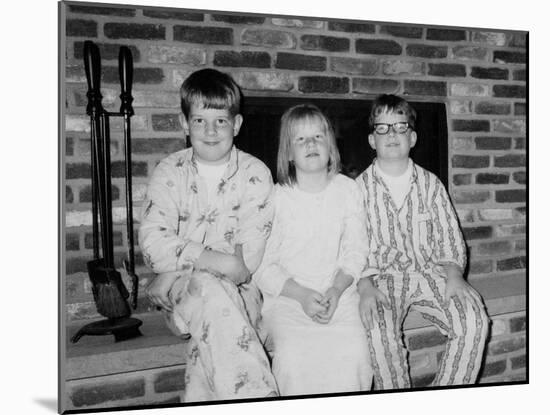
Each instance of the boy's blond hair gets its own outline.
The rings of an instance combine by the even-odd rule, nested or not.
[[[291,186],[296,183],[296,172],[294,163],[290,161],[291,147],[291,141],[295,127],[299,122],[316,120],[320,123],[327,138],[329,152],[328,171],[329,175],[336,175],[340,170],[340,157],[333,129],[330,122],[318,107],[312,104],[304,104],[290,107],[283,115],[281,119],[277,164],[277,178],[279,183]]]
[[[192,73],[183,83],[180,89],[181,107],[184,116],[188,118],[191,106],[198,103],[202,104],[207,109],[227,109],[233,118],[240,113],[242,95],[239,87],[230,75],[214,69],[203,69]]]

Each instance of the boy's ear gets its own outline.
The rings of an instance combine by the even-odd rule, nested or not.
[[[375,141],[374,135],[373,134],[369,134],[368,137],[368,141],[370,145],[373,150],[376,150]]]
[[[241,114],[237,114],[234,118],[234,127],[233,125],[234,132],[234,136],[237,136],[240,130],[243,120],[243,118]]]
[[[415,146],[417,139],[417,133],[414,131],[412,131],[410,135],[410,148],[413,148]]]
[[[179,115],[179,119],[184,131],[184,133],[186,137],[189,136],[189,125],[185,116],[183,113],[180,113]]]

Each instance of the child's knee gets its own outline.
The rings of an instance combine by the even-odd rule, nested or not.
[[[170,291],[169,296],[171,301],[175,306],[179,306],[183,302],[185,302],[185,299],[189,297],[195,297],[193,298],[201,297],[203,291],[202,286],[203,286],[201,278],[197,273],[193,273],[192,275],[184,278],[180,278],[175,282]]]
[[[219,282],[217,278],[213,276],[209,273],[204,271],[194,271],[189,278],[186,288],[188,294],[194,297],[199,297],[204,295],[205,293],[212,294],[217,291],[217,287],[219,286]]]
[[[490,321],[484,306],[481,300],[476,300],[471,303],[467,308],[472,319],[474,319],[476,327],[480,330],[485,334],[487,333],[489,327]]]
[[[199,271],[192,274],[188,287],[188,291],[190,295],[199,296],[203,298],[203,306],[213,305],[216,308],[223,304],[225,304],[232,299],[236,299],[239,295],[237,286],[230,282],[219,278],[207,272]]]
[[[484,309],[482,309],[481,308],[479,317],[476,318],[476,325],[479,329],[481,333],[482,339],[483,341],[487,338],[491,321]]]
[[[458,324],[454,324],[454,330],[456,335],[477,338],[482,342],[487,338],[490,322],[489,318],[482,304],[478,302],[472,302],[468,300],[468,302],[464,308],[464,315],[459,317],[465,321]]]
[[[187,285],[187,290],[188,294],[194,297],[200,297],[202,293],[202,285],[200,280],[200,276],[193,274],[190,279]]]

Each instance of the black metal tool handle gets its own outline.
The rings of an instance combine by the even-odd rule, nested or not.
[[[121,87],[121,96],[120,94],[121,103],[120,112],[124,115],[132,116],[134,113],[132,106],[133,97],[132,96],[133,70],[133,62],[131,50],[126,46],[121,46],[118,59],[119,69],[119,75]]]
[[[103,251],[106,267],[114,269],[113,231],[112,210],[112,200],[111,161],[110,154],[111,148],[110,137],[109,116],[104,113],[101,116],[101,124],[102,128],[101,141],[102,158],[100,166],[102,179],[100,187],[100,193],[103,192],[103,199],[100,205],[102,232],[105,235],[103,239],[104,243],[103,247]]]
[[[137,306],[138,286],[138,278],[135,272],[135,262],[134,245],[133,222],[132,180],[131,140],[131,123],[130,118],[134,113],[132,106],[133,60],[131,51],[127,46],[121,46],[119,53],[119,75],[121,87],[121,95],[120,93],[121,104],[120,111],[124,118],[125,171],[127,234],[128,258],[124,263],[124,266],[128,274],[132,279],[132,293],[131,298],[132,306],[135,310]]]
[[[93,92],[99,94],[93,98],[97,98],[90,104],[94,104],[95,108],[101,108],[101,95],[99,92],[100,88],[99,86],[101,78],[101,61],[99,55],[99,49],[95,43],[90,40],[84,41],[84,70],[86,73],[86,80],[88,84],[88,92]]]
[[[101,101],[102,97],[100,91],[101,66],[99,48],[91,41],[85,41],[83,51],[85,72],[88,86],[87,96],[88,100],[87,113],[90,117],[91,139],[91,147],[92,195],[92,216],[93,238],[93,250],[95,259],[99,259],[99,231],[98,218],[99,210],[98,205],[102,205],[102,192],[99,191],[101,180],[100,174],[101,154],[102,153],[100,139],[102,129],[100,117],[103,112]],[[103,246],[105,246],[105,240],[103,239]],[[102,239],[104,235],[102,231]]]

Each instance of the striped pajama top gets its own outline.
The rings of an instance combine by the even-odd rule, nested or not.
[[[386,185],[377,172],[376,159],[356,180],[362,191],[367,214],[366,222],[369,244],[367,264],[362,276],[369,276],[386,273],[398,274],[418,272],[419,273],[435,271],[444,276],[442,265],[451,263],[455,264],[463,271],[465,267],[467,255],[465,244],[455,212],[449,197],[441,181],[433,174],[414,163],[409,191],[401,206],[396,206]]]

